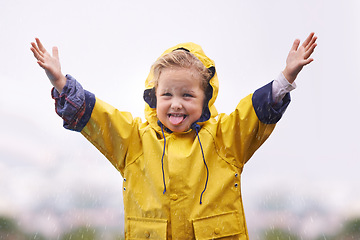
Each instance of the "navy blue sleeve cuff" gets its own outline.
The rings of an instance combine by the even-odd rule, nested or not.
[[[52,98],[55,99],[55,106],[56,112],[64,121],[63,126],[67,129],[76,131],[80,132],[85,126],[89,120],[93,109],[95,104],[95,95],[83,89],[80,83],[75,80],[72,76],[66,74],[67,81],[60,95],[53,87],[52,94]]]
[[[82,130],[86,125],[90,119],[96,101],[95,96],[94,94],[85,90],[84,89],[85,97],[85,111],[83,115],[76,126],[74,130],[79,132],[83,131]]]
[[[266,124],[274,124],[278,122],[281,118],[291,100],[289,92],[286,94],[280,103],[274,103],[272,96],[272,81],[266,85],[260,88],[255,91],[252,97],[252,103],[257,116],[260,121]]]

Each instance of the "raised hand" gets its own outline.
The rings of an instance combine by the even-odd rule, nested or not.
[[[315,33],[310,33],[310,34],[300,47],[299,48],[300,42],[299,38],[295,40],[291,49],[287,57],[286,64],[286,66],[283,72],[283,73],[285,77],[290,83],[294,82],[298,74],[302,69],[303,67],[313,61],[313,58],[310,58],[310,57],[314,51],[315,47],[317,46],[316,42],[317,38],[314,34]]]
[[[35,58],[37,59],[37,63],[44,69],[50,81],[60,94],[62,90],[66,83],[66,77],[62,74],[61,69],[61,67],[59,59],[58,49],[57,47],[53,47],[52,52],[52,57],[46,50],[38,38],[36,38],[36,43],[32,42],[31,44],[33,46],[30,48],[33,53]]]

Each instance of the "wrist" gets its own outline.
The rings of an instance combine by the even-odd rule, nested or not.
[[[295,75],[289,74],[289,70],[288,72],[287,68],[285,68],[282,73],[283,73],[284,76],[289,83],[292,84],[295,80],[297,76]]]
[[[65,85],[66,85],[67,79],[62,73],[61,76],[55,81],[54,81],[53,85],[58,92],[61,93]]]

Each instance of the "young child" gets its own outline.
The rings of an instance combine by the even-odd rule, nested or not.
[[[214,103],[218,93],[218,80],[214,62],[206,56],[200,46],[192,43],[180,44],[165,51],[154,64],[146,81],[144,94],[146,123],[139,118],[133,118],[130,113],[120,111],[102,101],[86,90],[70,75],[64,76],[61,71],[57,48],[54,46],[52,57],[46,50],[38,39],[32,45],[31,50],[53,85],[52,96],[55,100],[56,111],[64,120],[64,128],[81,132],[89,141],[99,149],[120,172],[124,179],[123,186],[123,194],[125,213],[125,239],[218,239],[248,239],[248,235],[240,189],[241,181],[240,177],[245,163],[269,136],[290,102],[289,91],[295,88],[294,81],[301,69],[312,61],[310,57],[316,46],[316,38],[312,32],[300,47],[300,40],[295,40],[286,61],[286,67],[278,78],[241,100],[234,112],[229,115],[217,113]]]

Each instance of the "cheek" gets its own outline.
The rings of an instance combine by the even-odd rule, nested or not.
[[[199,102],[198,108],[197,112],[198,111],[200,116],[199,117],[202,115],[205,104],[203,100]]]
[[[167,110],[166,108],[166,104],[162,101],[157,101],[156,109],[157,115],[158,115],[165,114],[163,113]]]
[[[203,106],[202,102],[195,102],[197,103],[193,103],[189,105],[188,106],[188,110],[190,110],[193,115],[200,117],[202,113],[203,107]]]

